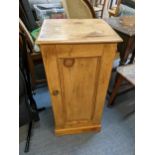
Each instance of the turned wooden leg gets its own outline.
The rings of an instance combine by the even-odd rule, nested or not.
[[[108,103],[109,106],[114,104],[114,100],[115,100],[117,94],[121,84],[124,78],[119,74],[117,74],[117,75],[114,86],[112,92],[112,94],[110,96],[109,105]]]

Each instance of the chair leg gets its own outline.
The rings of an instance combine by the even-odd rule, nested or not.
[[[118,73],[116,79],[113,90],[112,91],[112,95],[111,93],[110,99],[108,105],[109,106],[114,104],[114,100],[115,100],[117,94],[121,84],[124,78],[119,74]]]
[[[135,50],[132,54],[129,64],[132,64],[134,62],[135,56]]]
[[[103,18],[104,11],[107,0],[104,0],[104,2],[101,14],[101,18]],[[100,2],[100,4],[102,4],[102,0]]]
[[[135,41],[134,37],[130,37],[128,41],[127,46],[124,53],[125,53],[123,57],[124,58],[121,58],[120,62],[120,66],[125,64],[128,58],[130,53],[135,51],[133,51],[134,49],[134,41]],[[132,55],[133,58],[131,59],[134,59],[134,55]]]

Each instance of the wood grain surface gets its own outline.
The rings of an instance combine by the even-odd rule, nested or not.
[[[82,132],[81,127],[84,131],[95,131],[100,129],[100,125],[101,121],[105,98],[109,82],[112,66],[113,60],[115,56],[116,44],[84,44],[78,45],[41,45],[41,49],[45,68],[48,84],[49,89],[52,101],[52,103],[55,119],[55,134],[63,134],[80,133]],[[88,129],[90,125],[90,130]]]
[[[39,37],[37,41],[40,45],[42,55],[50,94],[51,98],[54,115],[55,123],[55,133],[58,135],[70,134],[77,133],[81,133],[91,131],[100,131],[101,127],[101,122],[102,114],[105,102],[105,98],[109,82],[112,66],[116,51],[117,43],[123,40],[102,20],[95,19],[87,20],[45,20],[40,33]]]
[[[54,19],[46,19],[43,24],[38,38],[37,39],[36,43],[39,44],[57,44],[76,43],[96,43],[115,42],[121,42],[122,40],[116,33],[104,20],[100,19],[58,19],[60,20]]]

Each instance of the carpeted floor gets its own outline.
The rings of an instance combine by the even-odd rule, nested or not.
[[[105,106],[104,111],[102,122],[102,128],[101,132],[97,133],[88,133],[76,135],[71,135],[67,136],[57,137],[54,135],[53,130],[54,126],[52,113],[50,105],[50,99],[47,87],[46,86],[41,88],[37,89],[35,97],[38,107],[43,107],[43,106],[47,107],[46,110],[40,113],[40,122],[34,124],[33,129],[30,147],[30,151],[26,155],[134,155],[134,148],[135,142],[134,144],[135,132],[134,133],[135,124],[134,113],[129,114],[134,108],[134,91],[131,91],[121,96],[116,99],[116,103],[111,109]],[[25,141],[27,130],[27,126],[20,127],[20,137],[19,142],[20,140],[19,149],[20,155],[24,154]]]

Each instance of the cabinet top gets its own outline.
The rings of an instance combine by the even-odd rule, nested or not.
[[[36,41],[37,44],[65,44],[70,43],[68,44],[85,43],[111,43],[122,42],[122,40],[116,32],[102,19],[47,19],[45,20],[44,20],[41,30],[38,37]]]

